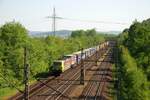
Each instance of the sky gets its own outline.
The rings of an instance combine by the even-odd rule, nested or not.
[[[99,23],[87,22],[83,22],[76,20],[73,21],[69,20],[65,20],[57,19],[56,22],[56,30],[69,30],[86,29],[90,29],[94,28],[99,31],[121,31],[124,29],[129,27],[136,18],[139,22],[140,21],[150,18],[150,0],[0,0],[0,26],[1,26],[7,22],[13,21],[14,20],[18,22],[19,22],[25,26],[25,28],[31,31],[51,31],[52,29],[52,19],[48,18],[45,17],[47,16],[51,16],[53,13],[53,7],[55,7],[56,11],[56,15],[62,17],[74,19],[98,21],[108,22],[112,22],[110,23]],[[127,23],[125,24],[114,24],[116,23]]]

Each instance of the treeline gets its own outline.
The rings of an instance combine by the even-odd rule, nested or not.
[[[139,67],[143,69],[143,70],[147,76],[147,78],[150,82],[150,19],[146,20],[141,23],[136,21],[131,25],[129,29],[125,29],[121,35],[120,36],[122,40],[119,40],[123,42],[121,43],[126,46],[129,50],[131,54],[136,60],[136,63],[137,61]]]
[[[122,79],[120,80],[121,84],[121,90],[120,88],[121,95],[124,99],[125,100],[149,100],[150,96],[149,93],[150,95],[150,19],[146,20],[144,20],[144,21],[140,23],[141,22],[134,21],[132,25],[131,25],[129,29],[125,29],[119,36],[119,41],[120,45],[124,45],[126,47],[121,47],[120,60],[121,66],[120,64],[121,69],[121,73]]]
[[[71,36],[66,39],[65,39],[58,37],[53,36],[41,37],[30,37],[27,30],[20,24],[15,22],[10,22],[0,27],[0,96],[3,88],[3,90],[7,87],[12,87],[13,89],[12,83],[16,86],[21,86],[23,83],[23,76],[24,70],[23,72],[24,64],[24,49],[26,46],[28,55],[28,60],[30,67],[30,80],[34,80],[36,76],[37,77],[41,75],[41,73],[48,73],[51,66],[54,60],[61,58],[62,56],[79,50],[82,48],[87,48],[96,45],[100,42],[104,41],[104,35],[99,34],[98,35],[94,29],[85,31],[81,30],[75,31],[72,32]],[[10,86],[9,82],[10,83],[12,84]]]

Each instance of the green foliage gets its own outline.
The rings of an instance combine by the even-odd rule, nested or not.
[[[120,35],[119,33],[118,40],[118,41],[121,45],[126,43],[127,45],[126,41],[128,37],[128,29],[125,29]]]
[[[13,22],[9,22],[11,23],[7,23],[0,28],[0,47],[1,45],[0,52],[0,56],[1,70],[0,72],[2,76],[9,77],[9,78],[13,83],[13,80],[19,79],[18,80],[22,77],[22,71],[18,70],[23,67],[23,48],[28,40],[28,35],[26,30],[21,24]],[[16,82],[16,84],[19,84],[19,82]],[[0,82],[1,86],[3,86],[2,82],[1,84]],[[5,86],[7,86],[6,84]]]
[[[46,47],[47,47],[46,43],[42,42],[40,39],[36,38],[31,38],[30,41],[30,45],[28,51],[29,56],[28,54],[29,61],[28,59],[30,65],[30,69],[32,76],[34,76],[39,73],[44,72],[47,70],[48,70],[49,65],[48,64],[49,60],[48,62],[48,55],[46,51]]]
[[[121,34],[120,33],[119,39],[121,43],[122,41],[122,45],[123,43],[127,48],[128,46],[129,51],[130,51],[132,56],[135,58],[138,65],[140,67],[143,69],[149,80],[150,80],[149,78],[150,74],[149,70],[150,64],[150,19],[148,19],[146,20],[141,23],[140,23],[136,21],[131,25],[129,29],[125,31]]]
[[[80,37],[85,35],[85,32],[83,30],[79,30],[77,31],[73,31],[71,35],[71,37]]]
[[[81,30],[73,31],[71,35],[71,37],[77,37],[88,36],[92,36],[92,37],[96,35],[98,33],[94,30],[96,29],[93,29],[85,31]]]
[[[137,83],[136,87],[138,84],[142,84],[142,82],[146,84],[145,77],[150,83],[150,19],[148,19],[141,22],[141,23],[136,20],[134,22],[130,27],[129,29],[125,29],[122,33],[123,34],[120,34],[118,39],[120,44],[122,44],[128,48],[131,55],[135,60],[134,61],[129,58],[126,57],[126,59],[129,59],[129,61],[125,63],[128,64],[130,60],[131,65],[126,65],[129,66],[137,66],[137,69],[139,70],[134,69],[135,72],[131,72],[135,74],[133,75],[131,74],[132,77],[128,77],[126,76],[127,79],[131,79],[133,78],[135,79],[135,83]],[[145,94],[146,90],[144,87],[143,90],[141,89]],[[141,100],[142,95],[137,95],[137,98],[138,96]],[[150,89],[150,84],[147,85],[149,86],[148,88]],[[128,86],[122,85],[124,86],[123,87],[130,87]],[[145,97],[150,98],[150,96],[145,96]],[[143,95],[144,100],[146,100],[146,98],[144,98],[144,94]],[[144,75],[140,73],[143,72],[144,72]],[[137,89],[140,89],[140,87],[137,87]],[[125,85],[125,82],[122,82],[122,84],[124,83]],[[138,75],[140,76],[136,76],[136,74]],[[125,56],[124,58],[121,59],[125,59]],[[134,64],[135,62],[136,64],[136,65]],[[124,88],[125,91],[126,88]],[[137,92],[139,91],[137,90],[136,90]],[[125,92],[126,91],[122,92],[125,93]],[[149,92],[150,94],[150,91]]]
[[[135,60],[130,55],[128,51],[125,47],[121,46],[120,49],[121,50],[120,57],[120,64],[121,62],[120,69],[121,73],[120,76],[121,74],[120,78],[121,76],[120,85],[121,83],[120,89],[121,95],[120,93],[122,100],[148,100],[148,93],[147,80],[143,72],[140,68],[138,68]]]
[[[101,34],[96,34],[98,33],[94,30],[96,29],[91,29],[93,30],[82,31],[84,30],[73,31],[71,35],[72,38],[76,38],[79,42],[80,46],[81,47],[85,48],[90,47],[94,45],[96,45],[100,42],[105,40],[104,39],[105,36]]]
[[[14,48],[20,47],[24,45],[27,39],[27,32],[25,28],[20,24],[19,23],[11,22],[12,23],[7,23],[0,28],[0,42],[3,43],[9,47],[9,46],[12,47],[16,47]]]

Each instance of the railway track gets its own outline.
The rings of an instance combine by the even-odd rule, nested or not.
[[[68,86],[67,90],[68,88],[67,92],[66,89],[62,92],[65,94],[69,94],[73,87],[71,88]],[[45,100],[64,100],[64,98],[59,96],[57,98],[53,98],[47,99]],[[78,80],[79,78],[81,76],[78,76]],[[85,75],[87,72],[86,70],[86,72]],[[72,99],[71,97],[70,99]],[[77,82],[76,81],[76,83],[77,83]]]
[[[112,57],[112,51],[108,52],[109,56],[105,56],[107,57],[104,59],[104,62],[102,62],[99,66],[99,67],[96,71],[92,78],[90,79],[92,80],[96,80],[94,83],[93,81],[88,83],[88,84],[84,89],[80,97],[79,98],[79,99],[84,100],[108,100],[104,97],[103,93],[105,92],[105,88],[108,78],[107,80],[107,75],[112,74],[108,72],[111,70],[109,70],[111,66],[111,62],[110,64],[111,61],[112,59],[111,55]],[[110,60],[110,62],[105,62],[105,59],[107,61],[109,61]]]
[[[38,100],[36,99],[40,100],[42,99],[43,100],[57,100],[61,98],[59,97],[64,97],[62,98],[66,97],[61,94],[65,94],[63,93],[67,92],[74,82],[80,78],[80,67],[76,67],[76,68],[77,69],[72,72],[70,72],[71,74],[65,76],[65,79],[63,76],[63,79],[61,80],[66,79],[66,81],[62,81],[61,81],[60,85],[59,83],[55,84],[55,86],[53,88],[57,91],[54,91],[52,89],[48,89],[42,92],[45,92],[41,94],[48,94],[46,95],[42,95],[44,96],[40,95],[40,97],[36,97],[34,96],[33,98],[29,98],[34,100],[35,99]],[[88,63],[84,66],[87,66],[85,69],[89,68],[94,65],[92,63]],[[95,59],[95,55],[91,58],[94,59]],[[70,80],[75,80],[73,81],[68,81]],[[71,99],[69,98],[64,98],[67,99]],[[53,84],[49,84],[49,86],[51,85]],[[58,93],[59,92],[55,92],[58,91],[60,92]],[[71,78],[69,77],[72,76]]]
[[[57,77],[49,77],[48,80],[41,81],[37,83],[36,84],[31,86],[30,90],[30,94],[29,98],[32,100],[38,100],[36,99],[42,100],[40,99],[45,100],[59,99],[61,97],[65,97],[66,99],[70,99],[66,97],[68,96],[62,95],[62,94],[69,90],[69,89],[74,82],[73,81],[68,81],[70,80],[78,80],[80,76],[80,66],[82,65],[79,65],[77,66],[73,69],[74,70],[70,69],[66,70],[61,76]],[[22,94],[19,94],[15,96],[9,99],[13,100],[20,100],[24,97],[23,96]],[[92,66],[93,66],[94,63],[87,63],[86,65],[87,67],[85,68],[88,68]],[[90,59],[95,59],[96,55],[94,54],[91,58],[87,58]],[[99,55],[103,55],[105,51],[106,50],[102,50],[101,54]],[[58,81],[61,80],[66,80],[64,79],[69,80],[67,81]]]
[[[105,100],[104,96],[103,95],[103,94],[105,90],[105,86],[108,79],[107,80],[107,75],[109,75],[109,73],[110,69],[109,71],[110,67],[112,67],[111,63],[109,62],[105,62],[105,66],[101,80],[99,84],[98,85],[95,97],[93,98],[96,100]],[[112,61],[111,55],[112,57],[113,55],[112,54],[114,53],[111,53],[107,58],[106,56],[106,60],[111,61]]]

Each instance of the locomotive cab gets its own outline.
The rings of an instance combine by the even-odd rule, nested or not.
[[[52,67],[52,71],[53,73],[52,74],[56,76],[58,76],[63,72],[64,68],[64,61],[59,60],[55,60],[57,61],[54,61]]]

